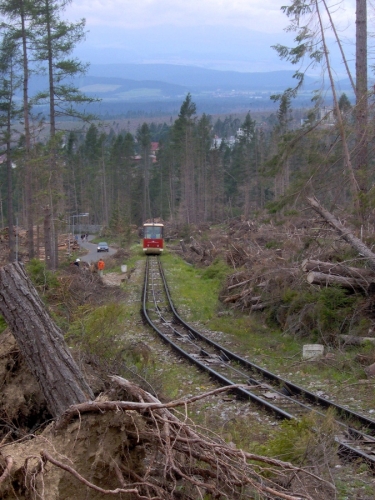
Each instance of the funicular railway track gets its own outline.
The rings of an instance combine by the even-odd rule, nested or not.
[[[178,354],[205,371],[222,385],[244,384],[252,388],[234,388],[233,390],[240,398],[250,400],[259,405],[279,418],[288,419],[298,419],[310,411],[323,416],[328,409],[333,409],[338,427],[337,441],[339,445],[340,454],[363,459],[373,467],[375,466],[375,421],[319,396],[276,375],[239,356],[213,341],[183,321],[174,308],[159,257],[155,256],[147,256],[142,303],[143,314],[149,324],[167,344],[171,346]],[[266,399],[270,394],[277,401],[277,405]]]

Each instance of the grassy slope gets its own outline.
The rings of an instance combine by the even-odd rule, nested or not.
[[[225,312],[218,300],[218,294],[227,270],[224,266],[216,263],[208,269],[196,269],[170,253],[166,253],[163,257],[163,263],[174,304],[183,318],[191,322],[199,321],[200,325],[211,330],[223,332],[230,341],[230,349],[250,359],[260,365],[314,391],[322,391],[338,403],[350,406],[359,411],[365,410],[370,418],[374,399],[374,386],[366,382],[363,368],[354,361],[358,352],[374,351],[371,345],[346,351],[337,350],[332,352],[333,358],[325,361],[311,362],[302,359],[302,346],[307,342],[277,330],[270,329],[265,323],[263,315],[219,314]],[[301,446],[302,450],[311,453],[316,450],[307,450],[307,441],[312,447],[312,441],[306,429],[285,427],[278,433],[279,427],[272,429],[266,421],[263,426],[258,422],[245,419],[236,419],[227,431],[226,437],[253,451],[276,452],[289,454],[289,450]],[[346,499],[353,495],[360,484],[363,491],[369,491],[373,488],[366,486],[367,481],[362,482],[361,475],[366,473],[366,467],[359,465],[355,472],[351,471],[351,480],[343,480],[340,474],[335,480],[339,498]],[[338,472],[347,473],[338,466]],[[326,431],[324,422],[322,432]],[[270,442],[270,447],[265,443]]]

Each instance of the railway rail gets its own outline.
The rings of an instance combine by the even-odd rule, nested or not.
[[[250,400],[281,419],[299,419],[311,411],[322,416],[330,409],[334,411],[336,421],[338,425],[338,433],[336,437],[340,454],[355,458],[360,458],[375,467],[375,421],[326,399],[268,371],[232,352],[212,340],[185,322],[178,314],[173,304],[160,259],[156,256],[147,256],[142,302],[143,315],[149,324],[167,344],[171,346],[177,353],[206,372],[221,384],[226,386],[241,384],[252,388],[233,388],[239,398]],[[276,401],[271,404],[270,397]]]

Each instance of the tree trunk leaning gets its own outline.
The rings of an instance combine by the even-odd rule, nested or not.
[[[369,267],[375,271],[375,255],[360,239],[356,237],[329,212],[321,206],[319,202],[314,198],[306,198],[311,207],[329,223],[341,236],[344,240],[348,243],[360,254],[367,259]]]
[[[31,281],[28,277],[22,264],[17,262],[0,268],[0,311],[12,332],[32,372],[36,378],[46,399],[49,410],[54,417],[58,417],[70,406],[94,399],[93,393],[71,355],[61,331],[52,320]]]

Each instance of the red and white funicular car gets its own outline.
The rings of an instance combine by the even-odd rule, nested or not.
[[[143,223],[143,252],[146,254],[160,254],[163,252],[164,244],[164,238],[163,240],[164,232],[164,225],[160,223]]]

